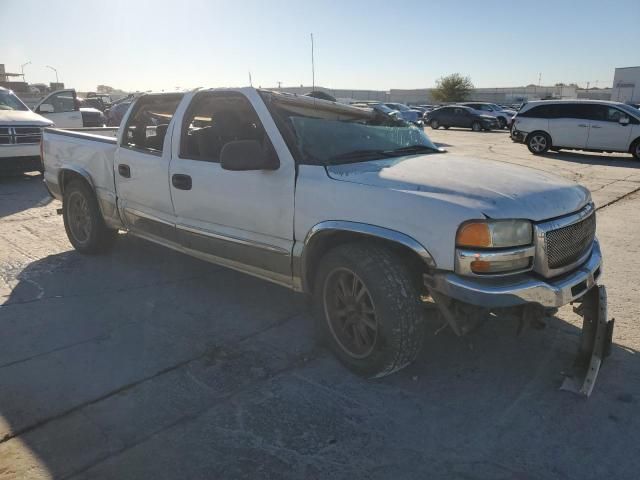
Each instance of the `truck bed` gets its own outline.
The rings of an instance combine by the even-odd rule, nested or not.
[[[94,187],[101,206],[108,205],[115,205],[114,166],[114,157],[116,149],[118,128],[110,127],[102,128],[64,129],[46,128],[43,133],[42,144],[44,170],[44,177],[51,193],[55,198],[62,199],[62,184],[63,178],[67,171],[74,172],[80,175]]]

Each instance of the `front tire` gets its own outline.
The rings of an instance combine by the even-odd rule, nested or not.
[[[401,257],[387,248],[376,244],[363,242],[347,244],[336,247],[323,257],[314,284],[314,303],[318,333],[342,363],[356,374],[370,378],[388,375],[408,365],[414,361],[421,349],[424,338],[424,313],[420,298],[419,276],[412,272]]]
[[[542,132],[534,132],[528,136],[527,141],[527,146],[530,152],[536,155],[545,154],[551,147],[551,138],[546,133]]]
[[[482,130],[482,126],[479,121],[474,121],[471,126],[471,129],[475,132],[479,132]]]
[[[434,120],[436,119],[432,120],[431,119],[430,125],[432,129],[436,129],[436,131],[439,127],[440,126],[438,120]]]
[[[507,128],[507,122],[504,117],[498,117],[498,121],[499,127],[500,129],[504,129]]]
[[[111,248],[117,237],[117,230],[110,229],[105,224],[93,191],[86,182],[79,180],[73,180],[65,187],[63,201],[63,217],[65,229],[69,240],[75,249],[82,253],[93,254],[105,252]]]
[[[635,160],[636,160],[640,161],[640,139],[637,139],[633,144],[631,148],[631,152]]]

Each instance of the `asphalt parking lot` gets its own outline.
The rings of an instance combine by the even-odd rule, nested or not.
[[[594,394],[588,400],[557,390],[576,350],[580,322],[567,305],[546,326],[517,338],[515,324],[492,322],[462,340],[435,324],[429,329],[423,353],[415,364],[395,375],[370,382],[351,375],[313,341],[310,317],[303,298],[277,286],[122,235],[110,256],[88,257],[77,254],[67,241],[56,201],[50,200],[38,175],[0,179],[0,478],[146,479],[233,478],[555,479],[638,478],[640,470],[640,380],[639,285],[635,260],[640,252],[640,164],[629,156],[563,152],[537,157],[510,141],[506,132],[427,131],[433,140],[451,151],[548,170],[589,186],[598,209],[598,234],[603,246],[610,315],[616,318],[613,352],[601,372]]]

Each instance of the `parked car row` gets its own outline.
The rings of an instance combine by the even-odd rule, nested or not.
[[[439,108],[431,111],[426,114],[426,123],[434,129],[442,127],[446,129],[451,127],[468,128],[474,131],[492,130],[500,127],[498,120],[494,116],[482,113],[470,107],[463,105],[452,105]]]

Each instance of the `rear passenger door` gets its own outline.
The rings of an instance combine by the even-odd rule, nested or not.
[[[551,114],[549,120],[549,128],[553,145],[559,147],[575,148],[580,149],[586,148],[589,131],[590,116],[591,114],[587,104],[573,103],[556,103],[551,106]]]
[[[453,120],[451,124],[452,126],[461,127],[465,128],[470,126],[471,122],[471,116],[468,110],[460,108],[453,108]]]
[[[623,111],[613,106],[595,104],[591,106],[594,111],[595,117],[590,123],[590,128],[587,146],[590,149],[597,149],[617,151],[628,151],[634,121],[637,125],[638,120],[631,118]],[[630,123],[624,124],[619,123],[622,118],[628,118]]]
[[[175,218],[170,194],[168,173],[171,156],[171,136],[167,134],[172,124],[173,116],[183,96],[182,94],[164,94],[160,95],[148,95],[140,98],[133,107],[120,134],[120,146],[116,151],[114,163],[114,173],[120,214],[127,227],[133,232],[148,239],[168,243],[177,244],[175,228]]]
[[[218,263],[287,285],[291,285],[291,253],[293,245],[293,230],[295,167],[292,157],[258,93],[254,89],[247,92],[235,91],[203,91],[195,95],[174,135],[173,158],[170,168],[171,192],[175,210],[178,234],[182,245],[193,253],[200,254]],[[279,167],[275,170],[232,171],[221,168],[220,155],[222,150],[230,141],[258,141],[264,152],[279,159]],[[176,183],[176,179],[188,178],[188,185]]]

